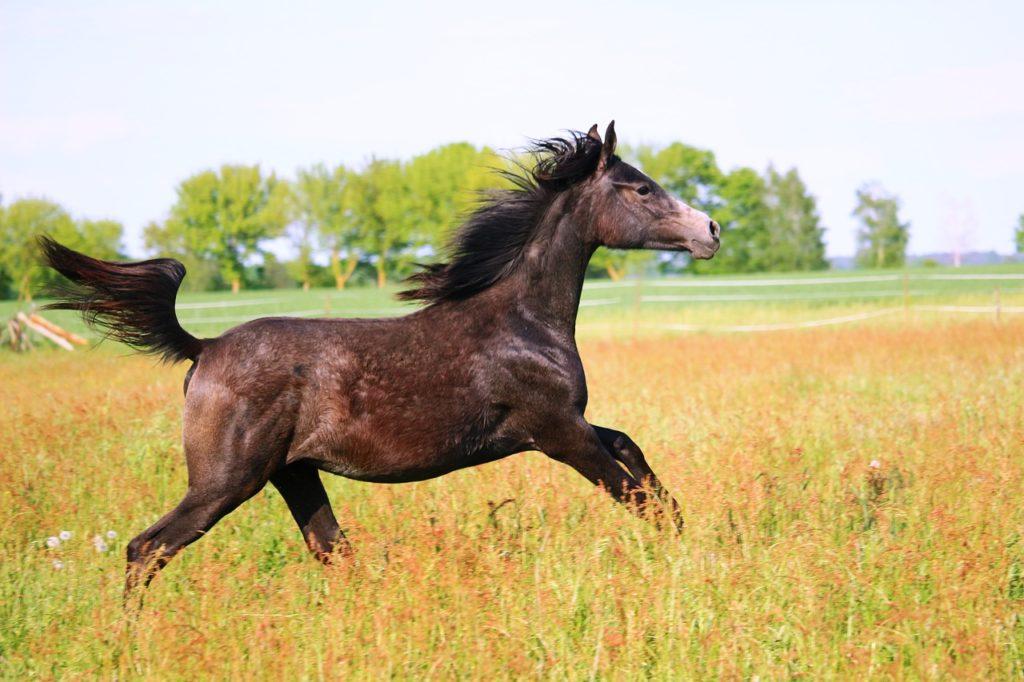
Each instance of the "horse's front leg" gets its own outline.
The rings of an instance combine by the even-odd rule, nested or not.
[[[633,478],[643,485],[649,487],[664,507],[663,511],[667,512],[677,530],[683,530],[683,521],[681,509],[678,503],[668,491],[648,464],[640,447],[626,434],[620,431],[596,425],[591,426],[604,446],[616,460],[626,467]]]
[[[558,435],[538,441],[541,450],[553,459],[569,465],[595,485],[603,488],[615,499],[626,506],[633,513],[642,518],[653,520],[660,528],[664,517],[661,503],[635,478],[624,470],[599,437],[596,429],[582,420],[571,427],[557,430]]]

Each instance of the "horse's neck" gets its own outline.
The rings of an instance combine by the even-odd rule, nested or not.
[[[584,239],[582,232],[570,216],[564,215],[540,225],[537,236],[526,248],[522,262],[511,282],[517,310],[569,339],[574,335],[577,315],[586,268],[595,248]]]

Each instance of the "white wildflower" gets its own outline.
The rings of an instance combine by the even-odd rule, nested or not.
[[[61,542],[60,538],[56,536],[51,536],[46,539],[45,543],[48,548],[55,548],[59,546]]]
[[[55,570],[60,570],[64,568],[64,564],[61,560],[55,559],[52,564]]]
[[[59,534],[60,541],[66,541],[70,540],[73,535],[71,531],[66,530],[62,530]]]
[[[108,550],[108,546],[101,535],[97,535],[93,538],[92,542],[96,551],[101,552],[105,552]]]
[[[873,459],[869,464],[869,468],[874,469],[879,469],[881,468],[881,464],[879,460],[875,459]]]
[[[117,533],[113,530],[108,530],[106,533],[106,537],[111,540],[116,539],[117,535]]]

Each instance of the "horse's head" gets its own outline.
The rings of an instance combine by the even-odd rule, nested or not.
[[[697,259],[710,259],[720,246],[720,226],[706,214],[691,207],[665,190],[649,177],[615,155],[616,137],[613,120],[609,125],[602,141],[595,124],[586,135],[592,143],[600,146],[599,160],[591,177],[579,186],[583,200],[580,206],[590,204],[592,239],[603,246],[622,249],[653,249],[690,252]]]

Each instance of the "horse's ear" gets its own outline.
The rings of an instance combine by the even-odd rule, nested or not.
[[[598,131],[598,127],[596,123],[592,125],[587,134],[587,137],[595,141],[599,144],[603,144],[601,137]]]
[[[617,139],[614,127],[614,120],[608,124],[604,138],[598,168],[598,170],[602,170],[607,167],[608,163],[615,151]]]

